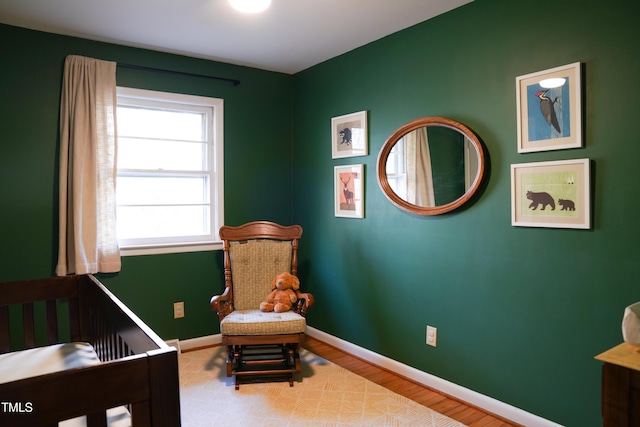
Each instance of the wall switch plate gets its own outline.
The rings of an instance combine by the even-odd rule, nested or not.
[[[431,346],[436,347],[437,341],[437,328],[431,326],[427,326],[426,331],[426,344]]]
[[[174,304],[174,319],[183,318],[185,314],[184,313],[184,302],[177,302],[175,303]]]

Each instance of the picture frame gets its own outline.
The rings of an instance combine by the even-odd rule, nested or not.
[[[512,226],[587,229],[591,229],[590,164],[590,159],[565,160],[516,164],[511,164],[511,174]]]
[[[340,158],[362,156],[368,155],[368,134],[367,111],[362,111],[331,118],[331,132],[332,154],[333,159]]]
[[[570,64],[517,77],[516,84],[518,153],[522,153],[577,148],[582,147],[582,142],[581,62]]]
[[[334,166],[334,195],[335,217],[360,218],[364,218],[364,164],[358,164],[354,165]]]

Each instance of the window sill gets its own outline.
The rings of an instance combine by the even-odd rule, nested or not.
[[[222,250],[223,246],[222,242],[191,242],[189,243],[159,245],[146,245],[122,247],[120,249],[120,256],[126,256],[150,255],[161,254],[195,252],[218,250]]]

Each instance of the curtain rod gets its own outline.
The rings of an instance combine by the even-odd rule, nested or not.
[[[239,80],[221,77],[199,74],[190,73],[186,72],[163,69],[143,66],[131,64],[121,63],[118,62],[117,65],[119,67],[130,69],[146,71],[159,72],[194,77],[203,78],[215,80],[224,81],[231,83],[235,86],[240,84]]]

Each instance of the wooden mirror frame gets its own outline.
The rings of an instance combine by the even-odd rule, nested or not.
[[[396,206],[405,211],[413,214],[427,216],[438,215],[450,212],[465,204],[478,190],[485,174],[485,154],[482,143],[475,133],[463,124],[450,119],[439,117],[425,117],[407,123],[396,130],[387,140],[380,151],[377,162],[377,175],[379,186],[386,197]],[[463,134],[472,144],[476,150],[478,158],[478,172],[472,184],[462,196],[452,202],[443,205],[432,207],[423,207],[408,202],[397,195],[389,184],[386,169],[387,159],[394,145],[403,137],[416,129],[429,126],[437,126],[449,128]]]

